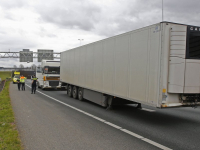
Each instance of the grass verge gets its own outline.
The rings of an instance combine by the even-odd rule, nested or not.
[[[10,78],[12,74],[12,72],[10,71],[2,71],[4,72],[0,72],[0,76],[1,80],[5,80],[6,78]]]
[[[14,115],[11,104],[9,93],[9,85],[11,81],[7,81],[3,90],[0,94],[0,149],[3,150],[20,150],[22,149],[21,142],[19,138],[19,135],[17,130],[16,127],[14,120]]]

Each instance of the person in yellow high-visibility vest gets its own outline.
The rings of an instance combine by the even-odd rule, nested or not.
[[[20,78],[20,82],[22,86],[22,92],[24,90],[25,92],[25,80],[26,78],[22,75]]]

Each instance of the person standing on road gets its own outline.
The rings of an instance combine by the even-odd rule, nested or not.
[[[26,79],[23,75],[20,77],[20,81],[22,86],[22,92],[24,90],[25,92],[25,79]]]
[[[21,85],[20,80],[21,76],[17,79],[18,87],[19,92],[20,90]]]
[[[35,94],[36,90],[36,83],[38,78],[35,77],[35,75],[33,75],[32,82],[32,93],[31,94],[35,93],[33,94]]]

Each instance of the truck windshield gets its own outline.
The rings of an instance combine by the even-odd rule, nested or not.
[[[15,75],[14,78],[20,78],[20,75]]]
[[[60,74],[60,67],[53,67],[45,66],[44,69],[44,73],[47,74]]]

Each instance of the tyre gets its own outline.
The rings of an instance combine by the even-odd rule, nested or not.
[[[75,86],[73,86],[73,93],[72,94],[74,99],[77,99],[78,95],[77,87]]]
[[[67,93],[69,97],[72,97],[72,86],[70,85],[68,85],[68,89]]]
[[[83,90],[84,89],[80,88],[78,90],[78,99],[81,101],[83,101]]]

